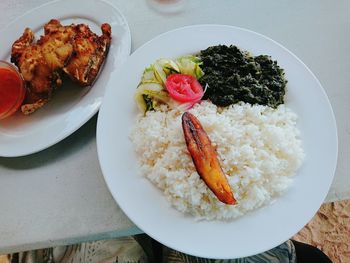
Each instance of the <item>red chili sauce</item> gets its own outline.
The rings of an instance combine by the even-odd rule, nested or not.
[[[18,72],[14,69],[12,65],[0,61],[0,119],[3,119],[11,115],[16,112],[21,105],[24,99],[25,94],[25,90],[22,78],[21,77]]]

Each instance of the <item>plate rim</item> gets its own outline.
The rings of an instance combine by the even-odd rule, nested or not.
[[[23,150],[14,152],[2,151],[0,146],[0,157],[21,157],[26,156],[43,151],[60,142],[71,135],[79,129],[91,119],[99,110],[101,106],[104,95],[106,92],[107,88],[106,86],[102,95],[101,94],[101,99],[98,105],[92,110],[87,114],[81,118],[79,122],[75,125],[66,131],[62,133],[58,136],[52,136],[50,141],[42,144],[38,147],[32,147],[32,149]],[[117,13],[119,17],[123,22],[123,28],[125,31],[125,35],[124,37],[127,44],[125,48],[127,55],[124,59],[124,63],[130,55],[131,51],[132,40],[130,28],[127,20],[125,16],[118,7],[114,4],[108,1],[104,0],[78,0],[74,3],[76,4],[80,2],[85,4],[94,3],[102,3],[107,6],[111,8]],[[32,14],[36,12],[40,12],[41,9],[58,4],[63,5],[65,4],[64,0],[54,0],[42,4],[27,11],[17,17],[8,23],[0,30],[0,34],[10,29],[18,22]],[[76,13],[79,14],[91,15],[92,17],[96,16],[93,14],[81,13],[81,10],[75,10]],[[67,110],[66,114],[72,110],[73,110],[76,105],[75,104],[72,108]],[[103,68],[106,65],[102,65]],[[111,72],[113,73],[116,69]]]
[[[195,24],[193,25],[189,25],[176,28],[162,33],[149,40],[135,50],[128,59],[142,50],[144,47],[168,34],[190,28],[211,27],[221,27],[232,28],[236,30],[239,30],[253,34],[258,36],[273,43],[293,57],[307,72],[310,76],[317,84],[321,92],[327,103],[328,108],[330,111],[332,127],[334,132],[334,140],[335,144],[333,145],[335,153],[334,161],[330,178],[330,182],[328,186],[328,191],[322,194],[320,206],[326,197],[335,175],[337,165],[339,148],[338,131],[336,120],[332,106],[328,96],[322,85],[316,76],[302,60],[297,57],[294,53],[278,42],[265,35],[246,28],[224,24]],[[110,181],[107,175],[107,169],[103,159],[102,141],[104,140],[101,137],[102,121],[104,117],[101,117],[104,111],[104,106],[106,98],[104,98],[98,115],[97,124],[97,131],[96,133],[98,158],[105,182],[117,205],[119,205],[125,214],[129,217],[124,208],[128,204],[119,204],[118,199],[111,187]],[[143,230],[139,223],[135,223],[130,217],[130,220],[140,229],[153,238],[157,240],[153,234]],[[171,247],[181,252],[188,254],[190,249],[185,250],[171,245]],[[264,249],[258,251],[257,254],[268,250],[274,248],[269,245]],[[233,257],[225,256],[219,259],[230,259]],[[199,257],[203,257],[203,254],[190,254]],[[163,244],[168,246],[169,243],[161,240]],[[205,255],[208,258],[214,259],[217,257],[213,257]],[[308,219],[309,222],[312,217],[311,215]],[[285,240],[281,240],[282,244]],[[244,256],[252,256],[250,254]],[[153,185],[153,187],[157,187]]]

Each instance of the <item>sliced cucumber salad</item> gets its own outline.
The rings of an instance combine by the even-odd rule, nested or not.
[[[200,66],[202,63],[198,57],[191,55],[185,55],[174,60],[161,58],[145,69],[143,73],[135,94],[135,100],[140,110],[144,113],[150,110],[154,110],[159,104],[166,104],[170,106],[174,104],[165,86],[166,80],[169,75],[179,73],[189,75],[199,80],[204,74]]]

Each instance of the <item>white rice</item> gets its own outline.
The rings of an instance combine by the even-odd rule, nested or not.
[[[163,191],[165,196],[175,208],[182,212],[191,214],[199,219],[228,219],[235,218],[264,205],[268,204],[276,197],[284,192],[292,182],[293,177],[303,161],[304,155],[298,129],[296,127],[297,115],[282,104],[276,109],[265,106],[241,103],[222,109],[207,101],[203,101],[190,110],[199,120],[213,143],[217,148],[218,158],[230,184],[237,202],[234,206],[221,203],[204,183],[197,173],[186,146],[183,134],[181,120],[182,112],[177,109],[166,111],[149,111],[146,116],[140,116],[130,136],[138,154],[142,172],[150,181]]]

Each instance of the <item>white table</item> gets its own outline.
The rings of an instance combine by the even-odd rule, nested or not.
[[[141,232],[123,213],[113,200],[104,182],[97,159],[95,133],[96,116],[67,139],[48,149],[30,156],[18,158],[0,158],[0,253],[32,249],[139,233]],[[350,2],[345,0],[334,1],[328,0],[293,1],[255,0],[190,0],[186,10],[175,15],[164,15],[156,12],[147,5],[145,0],[109,0],[125,14],[131,30],[133,50],[160,33],[185,25],[207,23],[229,24],[247,28],[269,36],[288,48],[306,63],[319,79],[326,91],[332,104],[337,121],[339,140],[339,158],[335,178],[326,201],[340,200],[350,198],[350,178],[347,173],[350,169],[350,120],[348,116],[350,109],[350,80],[349,76],[350,62],[349,58],[350,50]],[[0,28],[26,11],[45,3],[45,0],[0,0]],[[64,0],[69,8],[69,0]]]

